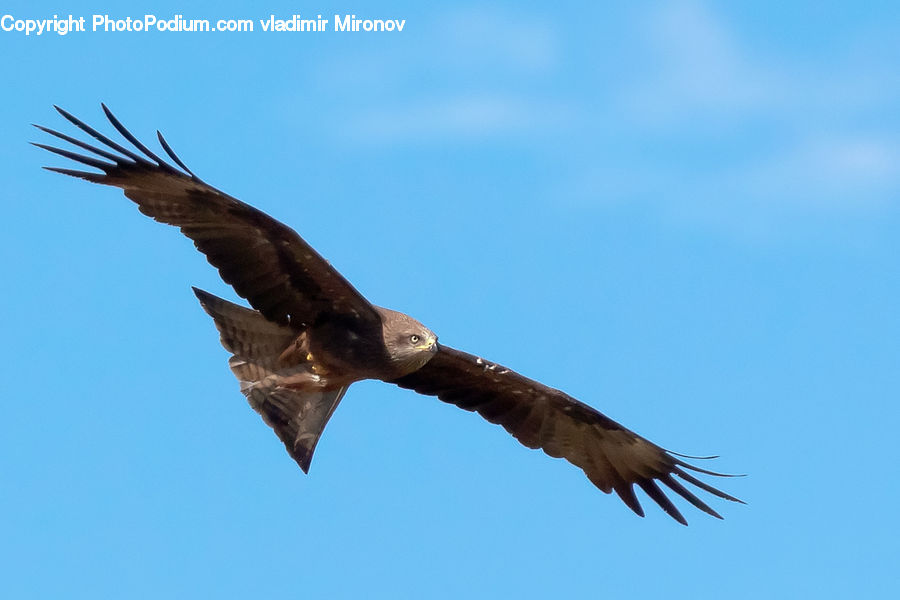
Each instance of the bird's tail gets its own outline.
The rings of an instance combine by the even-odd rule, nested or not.
[[[203,308],[213,319],[220,333],[222,346],[234,355],[229,360],[229,364],[251,406],[276,433],[303,471],[307,472],[317,443],[330,417],[346,391],[346,387],[335,390],[316,389],[318,377],[306,363],[289,366],[281,365],[279,359],[299,335],[291,328],[267,320],[261,313],[232,303],[201,290],[193,288]]]

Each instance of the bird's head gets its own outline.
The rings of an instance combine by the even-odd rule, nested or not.
[[[437,338],[436,334],[419,322],[405,314],[380,307],[378,310],[382,318],[383,336],[384,344],[392,361],[397,365],[398,371],[403,375],[410,373],[424,366],[438,350]]]

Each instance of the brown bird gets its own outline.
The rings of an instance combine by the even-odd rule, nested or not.
[[[439,344],[434,332],[407,315],[373,305],[292,229],[262,212],[203,182],[181,161],[158,131],[159,144],[177,168],[159,157],[139,141],[102,105],[111,124],[138,152],[123,146],[56,106],[58,113],[107,148],[95,146],[45,127],[37,128],[92,154],[86,155],[42,144],[34,145],[101,171],[94,172],[48,167],[52,171],[123,189],[143,214],[161,222],[179,227],[252,309],[243,307],[194,288],[203,308],[214,320],[224,347],[232,354],[229,364],[250,404],[274,430],[303,471],[307,473],[319,436],[350,384],[365,379],[377,379],[441,399],[501,425],[527,448],[539,448],[552,457],[562,457],[583,470],[589,479],[605,493],[615,492],[640,517],[644,512],[634,492],[635,483],[667,513],[684,525],[686,520],[657,484],[657,480],[699,509],[715,517],[722,517],[681,483],[679,479],[723,499],[742,502],[691,475],[688,470],[716,476],[730,476],[693,466],[680,458],[697,458],[666,451],[576,399],[482,358]]]

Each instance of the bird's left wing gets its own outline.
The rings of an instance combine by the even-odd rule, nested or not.
[[[688,523],[658,485],[658,481],[699,509],[718,518],[722,517],[677,480],[682,480],[721,498],[737,502],[741,501],[694,477],[687,470],[718,476],[727,476],[694,466],[629,430],[587,405],[558,390],[543,385],[502,366],[442,345],[429,362],[419,370],[391,382],[422,394],[431,395],[469,411],[476,411],[490,422],[501,425],[525,446],[541,449],[550,456],[565,459],[582,469],[590,480],[605,493],[615,492],[638,515],[643,516],[643,511],[632,486],[637,485],[667,513],[682,524]]]
[[[83,154],[43,144],[36,146],[99,170],[94,172],[52,167],[46,169],[94,182],[121,188],[143,213],[158,221],[179,227],[234,289],[269,320],[284,325],[312,321],[324,313],[371,335],[381,332],[381,320],[375,308],[338,272],[292,229],[266,214],[202,181],[174,153],[161,134],[157,133],[161,146],[178,168],[165,161],[136,139],[103,104],[108,120],[134,150],[119,144],[62,109],[56,107],[60,114],[100,144],[94,145],[48,128],[37,126],[41,130],[88,152]]]

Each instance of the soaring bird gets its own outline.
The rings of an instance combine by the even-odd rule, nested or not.
[[[153,152],[126,129],[105,105],[100,105],[111,124],[133,148],[125,147],[58,107],[54,107],[65,119],[95,140],[94,145],[43,126],[37,128],[90,154],[34,143],[39,147],[92,168],[97,172],[51,167],[45,169],[120,189],[147,216],[180,229],[252,309],[243,307],[194,288],[203,309],[210,315],[230,356],[229,365],[250,405],[275,432],[304,473],[308,471],[315,448],[327,422],[350,385],[364,379],[375,379],[433,396],[499,424],[527,448],[539,448],[552,457],[560,457],[581,468],[592,483],[606,494],[614,491],[629,508],[642,517],[644,513],[633,487],[637,485],[668,514],[686,526],[685,518],[659,486],[659,482],[697,508],[717,518],[723,518],[681,482],[723,499],[742,502],[692,475],[689,471],[722,477],[730,476],[703,469],[681,459],[694,458],[665,450],[576,399],[493,362],[438,343],[437,335],[411,316],[372,304],[292,229],[268,215],[204,182],[185,165],[158,131],[159,144],[174,166]]]

